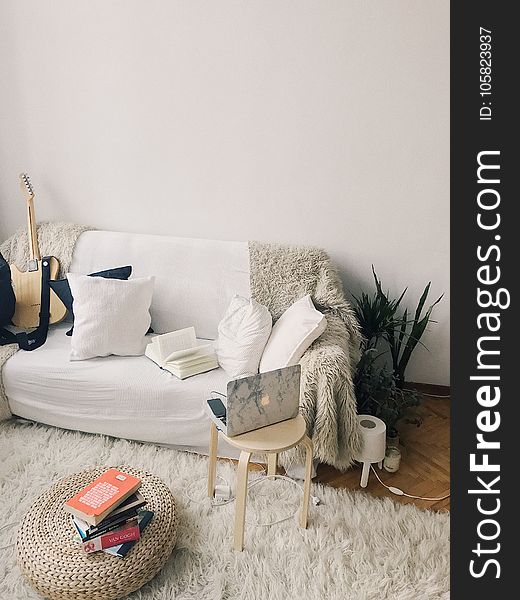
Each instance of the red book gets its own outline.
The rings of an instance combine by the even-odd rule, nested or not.
[[[140,529],[136,518],[130,522],[126,524],[121,528],[99,536],[88,541],[83,542],[83,548],[86,553],[90,553],[137,540],[140,538]]]
[[[137,490],[141,483],[140,479],[112,468],[84,488],[64,504],[64,509],[91,525],[97,525],[129,496]]]

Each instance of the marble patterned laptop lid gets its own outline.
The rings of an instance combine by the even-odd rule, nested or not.
[[[233,436],[296,417],[299,409],[301,370],[300,364],[280,369],[230,381],[227,386],[227,428],[226,435]]]

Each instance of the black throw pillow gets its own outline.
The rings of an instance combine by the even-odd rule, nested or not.
[[[69,312],[74,322],[73,305],[73,297],[71,292],[69,283],[67,278],[57,280],[52,280],[49,282],[52,289],[63,303]],[[123,280],[128,280],[132,272],[132,266],[124,266],[116,268],[109,269],[89,274],[89,276]],[[66,335],[71,336],[73,331],[73,325],[70,330],[66,332]]]

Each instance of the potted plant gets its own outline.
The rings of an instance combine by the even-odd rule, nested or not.
[[[386,424],[388,437],[393,439],[391,444],[398,445],[397,425],[404,417],[420,426],[420,419],[416,416],[411,417],[411,410],[419,405],[422,397],[420,393],[406,387],[406,369],[413,352],[418,345],[428,323],[433,322],[430,318],[433,308],[442,298],[440,297],[424,311],[424,307],[430,290],[431,282],[425,287],[412,319],[407,308],[401,314],[399,310],[407,289],[396,299],[389,298],[389,292],[384,292],[380,281],[372,265],[372,271],[376,288],[374,293],[368,294],[364,292],[358,297],[354,296],[355,303],[354,308],[362,332],[361,355],[354,378],[359,413],[368,413],[381,418]],[[384,361],[389,356],[391,360]]]

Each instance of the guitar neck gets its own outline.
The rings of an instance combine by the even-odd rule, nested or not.
[[[32,197],[27,200],[27,218],[28,228],[29,248],[30,260],[40,260],[41,257],[38,244],[36,223],[33,198]]]

